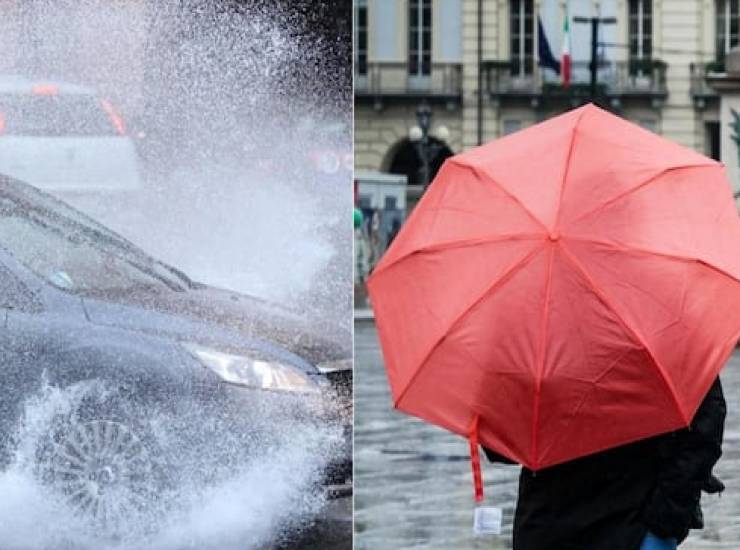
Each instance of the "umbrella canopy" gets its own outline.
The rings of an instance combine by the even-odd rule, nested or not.
[[[474,435],[486,446],[534,470],[686,426],[740,337],[740,221],[722,165],[595,107],[589,105],[448,159],[371,277],[369,288],[395,407],[464,436]]]

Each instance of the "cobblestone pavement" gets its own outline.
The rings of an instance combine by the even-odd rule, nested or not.
[[[393,410],[374,325],[369,322],[357,322],[355,333],[355,519],[355,550],[398,549],[480,549],[495,550],[511,548],[511,525],[517,486],[518,467],[484,464],[483,471],[487,503],[504,509],[504,531],[500,537],[473,537],[472,530],[473,494],[467,442],[461,438]],[[725,482],[727,489],[721,497],[703,495],[706,529],[696,532],[681,546],[681,550],[738,549],[740,545],[740,352],[736,352],[723,373],[723,385],[729,408],[725,434],[724,454],[715,472]]]

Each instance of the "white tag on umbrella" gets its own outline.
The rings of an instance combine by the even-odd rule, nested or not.
[[[479,506],[475,508],[473,530],[475,535],[501,535],[502,517],[502,509],[497,507]]]

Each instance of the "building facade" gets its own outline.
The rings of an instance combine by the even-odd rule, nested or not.
[[[410,184],[421,184],[415,145],[409,138],[409,130],[417,125],[416,108],[423,103],[432,109],[431,140],[438,143],[433,169],[445,156],[510,133],[584,103],[594,96],[601,105],[666,137],[718,159],[721,155],[721,132],[718,94],[707,83],[707,72],[722,73],[725,54],[738,43],[739,12],[737,0],[435,0],[359,0],[355,2],[354,40],[355,54],[355,169],[406,174]],[[570,25],[570,48],[573,68],[570,87],[564,88],[559,74],[539,64],[545,40],[556,59],[560,58],[566,14]],[[596,88],[591,88],[592,23],[579,18],[600,17],[596,38],[597,77]]]

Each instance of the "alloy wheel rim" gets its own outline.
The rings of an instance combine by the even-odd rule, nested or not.
[[[78,512],[107,525],[117,522],[145,509],[155,495],[152,485],[152,461],[147,447],[130,427],[120,422],[96,420],[72,425],[59,442],[54,443],[50,464],[50,471],[54,485],[57,486],[67,503]]]

